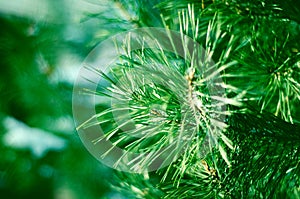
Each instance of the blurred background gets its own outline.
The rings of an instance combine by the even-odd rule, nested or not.
[[[32,198],[56,199],[97,198],[126,198],[109,188],[113,174],[111,169],[104,166],[91,156],[84,147],[80,140],[75,129],[72,114],[72,89],[75,78],[83,60],[97,43],[115,33],[135,27],[125,20],[129,13],[122,13],[121,4],[116,1],[76,0],[1,0],[0,5],[0,64],[1,68],[0,77],[0,144],[1,149],[0,162],[0,198]]]

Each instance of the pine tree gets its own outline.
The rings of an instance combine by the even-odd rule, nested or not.
[[[136,173],[116,171],[114,188],[129,198],[300,198],[300,115],[299,111],[300,97],[300,2],[289,0],[285,1],[273,0],[252,1],[240,0],[167,0],[160,2],[149,2],[142,0],[130,1],[120,0],[112,3],[122,18],[111,18],[111,23],[127,25],[126,29],[134,28],[159,27],[167,32],[178,31],[178,39],[167,34],[163,36],[175,46],[174,50],[183,50],[187,57],[180,57],[174,53],[163,50],[166,45],[160,41],[156,43],[156,49],[150,48],[141,39],[139,45],[145,45],[143,49],[131,50],[130,36],[125,37],[121,46],[115,46],[124,52],[113,64],[112,70],[106,71],[91,67],[88,70],[104,79],[92,95],[105,96],[114,101],[110,104],[101,103],[96,106],[97,113],[93,117],[78,128],[83,130],[99,124],[104,131],[104,135],[96,138],[93,144],[97,145],[103,140],[109,140],[114,144],[100,158],[109,157],[110,150],[115,147],[123,148],[125,152],[116,163],[116,167],[128,167]],[[150,172],[148,166],[162,157],[162,168]],[[128,162],[130,152],[144,155]],[[190,40],[200,45],[189,47]],[[94,17],[100,15],[88,15]]]

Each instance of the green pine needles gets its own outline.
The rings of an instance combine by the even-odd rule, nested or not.
[[[155,39],[157,35],[147,35],[154,41],[154,45],[147,43],[147,39],[139,38],[128,34],[121,45],[115,45],[121,53],[118,60],[113,63],[110,71],[90,69],[105,79],[106,83],[102,85],[93,94],[110,97],[112,104],[99,104],[95,117],[97,121],[84,123],[79,128],[88,128],[92,125],[100,125],[105,134],[94,141],[94,145],[105,139],[112,142],[112,148],[102,155],[107,157],[115,146],[123,149],[124,153],[115,164],[127,168],[137,174],[116,171],[116,182],[113,186],[129,198],[300,198],[300,65],[300,23],[296,20],[295,15],[300,16],[300,7],[297,3],[292,11],[287,11],[293,1],[280,2],[276,1],[260,1],[250,2],[242,0],[237,1],[223,0],[177,1],[167,0],[155,6],[155,11],[160,13],[165,34],[163,40]],[[137,41],[142,48],[137,50],[130,45]],[[145,22],[145,11],[137,14]],[[132,160],[130,153],[139,154]],[[167,45],[172,46],[172,50],[165,50]],[[176,37],[170,30],[178,31]]]

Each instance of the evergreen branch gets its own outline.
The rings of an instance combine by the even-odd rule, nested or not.
[[[114,77],[105,93],[114,99],[112,107],[95,116],[99,122],[82,126],[105,124],[105,138],[127,151],[116,164],[122,165],[129,152],[135,152],[141,154],[124,166],[129,166],[135,171],[146,172],[145,168],[161,157],[166,161],[162,164],[171,164],[155,173],[161,180],[158,187],[161,191],[149,184],[145,185],[166,198],[249,198],[295,197],[299,196],[299,178],[300,174],[299,157],[299,126],[292,124],[298,122],[296,108],[300,101],[299,64],[298,43],[294,42],[299,34],[299,30],[292,32],[292,28],[282,13],[283,5],[274,0],[270,2],[264,1],[254,5],[243,0],[237,1],[199,1],[192,3],[185,1],[176,2],[169,0],[156,6],[162,11],[165,27],[180,30],[182,46],[176,47],[171,37],[169,38],[175,51],[183,47],[185,54],[183,59],[174,54],[165,52],[161,43],[156,42],[157,50],[146,49],[131,51],[130,36],[124,40],[125,55],[121,55],[121,60],[111,72],[101,76]],[[139,186],[141,177],[137,179],[137,186],[131,187],[123,183],[125,191],[129,188],[141,198],[150,196],[149,190]],[[206,50],[191,51],[183,36],[188,35],[201,44]],[[279,32],[287,36],[283,39],[278,37]],[[113,119],[119,121],[113,124],[108,121]],[[209,85],[216,88],[211,92]],[[275,116],[281,116],[287,123]],[[225,88],[225,93],[217,91]],[[222,110],[221,106],[226,106],[226,110]],[[187,58],[193,61],[187,63]],[[203,139],[208,135],[209,139]]]
[[[223,97],[218,97],[217,89],[213,96],[208,88],[214,86],[214,81],[219,82],[217,75],[235,63],[224,64],[224,59],[214,64],[210,62],[217,44],[212,43],[225,35],[214,24],[218,22],[212,22],[208,29],[208,35],[215,34],[216,40],[210,41],[206,41],[206,51],[199,50],[190,54],[189,46],[188,48],[182,39],[183,48],[187,57],[193,61],[184,63],[185,61],[177,58],[163,51],[161,44],[157,43],[158,50],[153,50],[145,49],[141,51],[130,51],[130,36],[124,40],[124,45],[126,54],[121,56],[121,62],[117,64],[115,70],[111,71],[112,79],[100,72],[97,72],[110,82],[111,86],[107,88],[108,96],[113,96],[114,101],[112,108],[93,116],[99,120],[91,125],[88,121],[80,127],[88,127],[94,124],[102,124],[107,122],[109,117],[107,114],[115,114],[114,118],[118,120],[118,124],[111,125],[104,137],[97,139],[98,141],[105,138],[115,140],[114,146],[125,146],[127,151],[136,152],[142,152],[149,155],[131,162],[133,168],[144,168],[160,156],[161,154],[173,149],[173,152],[163,158],[167,161],[173,161],[173,157],[179,157],[178,153],[183,150],[183,159],[188,160],[190,156],[189,149],[194,148],[201,151],[199,145],[205,136],[209,136],[213,143],[210,144],[211,151],[219,138],[224,139],[230,148],[232,148],[232,144],[221,131],[228,126],[222,121],[218,121],[223,113],[219,110],[219,106],[223,106],[229,104],[241,106],[241,103],[234,98],[230,99],[221,93]],[[186,21],[183,31],[188,31],[188,27],[191,22],[188,18],[193,18],[193,8],[189,6],[187,14],[183,21]],[[179,167],[180,171],[179,180],[184,173],[185,169]],[[195,23],[191,25],[193,32],[198,31]],[[223,150],[222,156],[228,164],[230,164]],[[222,55],[229,55],[230,48],[228,48]],[[179,60],[184,65],[180,65],[176,64]],[[148,116],[152,115],[156,118],[153,120]],[[128,114],[125,116],[119,117],[123,114]],[[136,123],[136,127],[130,127]],[[187,160],[184,164],[190,164]],[[159,103],[159,107],[154,105]],[[192,34],[194,37],[198,34]],[[178,134],[174,134],[177,130]],[[197,142],[193,139],[196,138]]]

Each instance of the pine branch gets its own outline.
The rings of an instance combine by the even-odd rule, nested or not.
[[[284,5],[275,1],[261,1],[256,4],[243,0],[237,1],[196,1],[192,4],[186,1],[172,1],[168,0],[156,6],[160,9],[165,27],[179,30],[182,38],[177,38],[182,46],[172,47],[176,50],[183,49],[186,57],[182,58],[162,50],[165,44],[157,42],[157,50],[143,48],[143,50],[131,51],[130,36],[124,40],[123,51],[128,52],[120,56],[120,60],[109,74],[99,73],[111,83],[108,88],[101,88],[97,94],[110,96],[114,99],[112,107],[106,109],[94,116],[99,121],[93,124],[87,123],[82,126],[101,125],[105,131],[105,135],[97,140],[105,139],[110,140],[117,146],[131,152],[146,153],[127,163],[134,171],[142,173],[148,172],[146,168],[159,158],[163,158],[167,166],[153,175],[161,180],[156,187],[147,182],[142,187],[142,176],[137,177],[135,188],[130,188],[133,192],[138,193],[140,198],[150,197],[149,187],[154,191],[157,197],[175,198],[250,198],[299,197],[299,131],[298,120],[299,114],[296,110],[300,102],[299,63],[298,43],[295,42],[299,32],[283,13]],[[203,51],[197,49],[197,54],[192,54],[188,45],[184,41],[184,35],[188,35],[204,47]],[[123,174],[122,179],[128,179],[132,184],[135,180],[130,178],[131,174]],[[121,165],[127,157],[126,153],[116,164]],[[130,185],[123,184],[124,191],[128,193]],[[283,33],[284,37],[279,37],[277,33]],[[210,85],[216,89],[211,93]],[[119,122],[112,123],[113,118]],[[173,38],[165,38],[169,41]],[[185,61],[192,57],[191,61]]]

